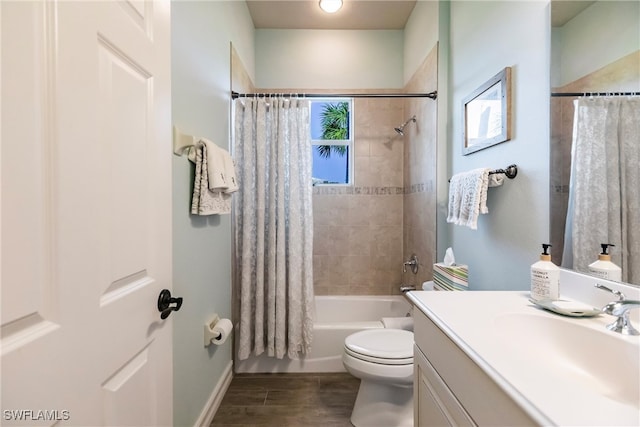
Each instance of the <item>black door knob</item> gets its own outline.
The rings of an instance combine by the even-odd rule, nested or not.
[[[178,311],[181,307],[183,301],[183,297],[172,297],[171,292],[167,289],[163,289],[160,293],[158,299],[157,305],[158,309],[161,313],[161,319],[166,319],[170,315],[172,311]]]

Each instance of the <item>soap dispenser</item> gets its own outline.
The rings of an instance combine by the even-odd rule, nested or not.
[[[592,263],[588,267],[589,273],[603,279],[618,281],[622,280],[622,269],[611,261],[611,256],[608,252],[608,246],[616,246],[609,243],[601,243],[602,252],[599,255],[598,260]]]
[[[557,300],[560,298],[559,285],[559,267],[551,262],[551,257],[548,251],[550,244],[542,244],[543,251],[540,256],[540,260],[531,266],[531,298],[536,301],[544,301]]]

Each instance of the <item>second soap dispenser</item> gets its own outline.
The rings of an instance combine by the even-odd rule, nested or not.
[[[608,252],[608,246],[616,246],[609,243],[601,243],[602,252],[598,255],[598,260],[588,265],[589,273],[600,278],[609,280],[618,281],[622,280],[622,269],[611,261],[611,256]]]

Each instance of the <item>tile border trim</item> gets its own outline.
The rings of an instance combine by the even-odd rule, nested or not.
[[[387,187],[367,186],[314,186],[312,190],[312,195],[398,195],[418,193],[429,193],[434,191],[434,186],[432,181],[428,181],[430,182],[413,184],[406,187],[397,187],[391,186]]]

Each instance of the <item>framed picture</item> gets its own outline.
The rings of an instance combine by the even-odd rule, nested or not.
[[[463,155],[467,155],[511,139],[511,68],[507,67],[479,87],[463,100]]]

